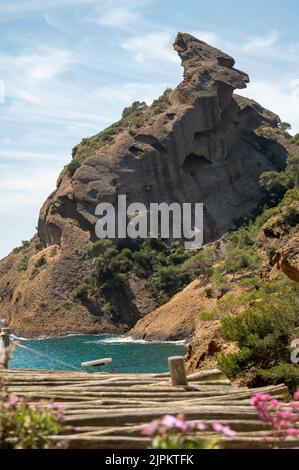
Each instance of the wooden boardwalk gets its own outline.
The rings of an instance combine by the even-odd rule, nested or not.
[[[225,448],[265,448],[273,446],[276,441],[274,434],[266,441],[262,437],[266,429],[259,419],[255,410],[250,404],[250,398],[253,394],[266,392],[280,398],[286,398],[288,390],[284,385],[255,389],[239,388],[233,385],[217,370],[198,373],[188,377],[189,387],[172,387],[169,374],[121,374],[24,370],[12,369],[2,371],[6,393],[25,397],[31,402],[42,400],[50,400],[62,403],[66,406],[66,424],[75,428],[74,432],[52,438],[57,442],[64,441],[71,448],[138,449],[149,447],[150,440],[142,435],[142,428],[147,423],[166,414],[184,414],[188,421],[220,422],[229,425],[237,433],[235,437],[223,437],[220,444]],[[299,439],[291,438],[279,446],[288,447],[299,447]]]

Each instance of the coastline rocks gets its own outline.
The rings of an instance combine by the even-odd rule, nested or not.
[[[193,335],[199,320],[199,311],[205,309],[212,309],[216,304],[216,299],[208,297],[204,279],[200,278],[195,280],[191,283],[183,290],[170,299],[170,301],[158,308],[141,319],[137,323],[129,332],[128,335],[132,336],[136,339],[141,339],[149,341],[168,341],[189,340]]]
[[[155,323],[160,317],[155,300],[146,289],[144,280],[131,277],[123,290],[115,289],[109,300],[115,312],[113,316],[101,309],[99,304],[91,302],[74,302],[72,291],[86,279],[92,268],[92,261],[86,258],[87,249],[95,239],[95,208],[100,201],[116,204],[118,195],[127,195],[127,203],[140,202],[146,205],[156,202],[204,203],[204,242],[214,240],[233,227],[236,220],[249,215],[256,207],[262,196],[258,181],[261,172],[283,169],[288,152],[284,144],[257,135],[255,131],[259,126],[277,127],[280,118],[253,101],[233,94],[235,89],[243,89],[249,81],[247,74],[234,68],[233,58],[188,34],[179,33],[173,46],[181,58],[184,71],[183,81],[169,96],[161,109],[154,103],[138,117],[151,116],[138,123],[137,130],[119,128],[118,122],[107,130],[105,145],[97,146],[99,135],[84,140],[73,149],[71,167],[64,168],[57,181],[57,188],[47,199],[40,212],[38,227],[39,242],[11,254],[0,262],[0,317],[6,318],[13,330],[23,336],[46,334],[126,332],[142,317],[152,311],[152,316],[144,320],[145,334],[173,338],[192,335],[196,313],[184,318],[184,309],[176,314],[176,322],[169,318],[170,329],[165,332],[149,325],[150,319]],[[40,257],[45,257],[46,263],[37,268]]]
[[[278,215],[272,217],[261,229],[260,237],[267,260],[264,265],[263,272],[263,277],[270,280],[274,279],[281,270],[282,272],[293,281],[299,282],[299,202],[294,202],[281,210]]]

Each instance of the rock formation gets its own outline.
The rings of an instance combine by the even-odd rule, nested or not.
[[[72,303],[72,290],[84,279],[93,263],[85,257],[87,248],[95,239],[95,207],[100,202],[116,202],[118,194],[125,194],[129,203],[138,201],[147,205],[152,202],[204,202],[204,234],[206,242],[215,239],[234,226],[234,221],[249,214],[256,207],[262,196],[258,181],[259,175],[266,170],[276,170],[284,167],[287,151],[283,145],[255,134],[254,130],[262,126],[277,127],[280,118],[253,101],[233,94],[234,90],[245,88],[249,80],[246,74],[234,68],[234,59],[226,54],[187,34],[179,33],[173,46],[182,60],[184,79],[175,90],[149,107],[142,104],[135,114],[123,115],[122,120],[96,136],[82,141],[73,151],[73,160],[61,173],[57,182],[57,188],[46,201],[41,210],[38,225],[38,242],[5,258],[0,265],[1,291],[0,317],[6,317],[11,326],[17,333],[27,335],[124,331],[135,324],[138,319],[155,308],[155,302],[145,290],[141,278],[131,276],[125,291],[115,292],[111,300],[116,314],[113,318],[100,310],[98,305]]]
[[[206,291],[206,283],[204,278],[199,278],[190,283],[186,288],[177,294],[168,302],[147,315],[138,321],[136,325],[131,329],[129,334],[135,338],[150,341],[174,341],[190,339],[193,335],[197,326],[199,317],[199,305],[201,310],[206,310],[213,309],[216,305],[217,299],[207,296]]]
[[[262,228],[260,235],[261,240],[267,260],[264,266],[263,273],[264,278],[271,280],[281,271],[293,281],[299,282],[299,233],[298,229],[299,219],[299,204],[297,201],[292,203],[282,211],[272,217]]]

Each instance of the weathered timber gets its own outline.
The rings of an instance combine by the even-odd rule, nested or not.
[[[179,356],[175,356],[173,357],[169,357],[168,360],[170,372],[172,383],[172,385],[177,386],[188,386],[188,384],[185,367],[185,362],[184,357]]]
[[[1,328],[0,337],[0,367],[3,368],[7,369],[8,367],[9,356],[10,336],[10,332],[11,334],[10,328],[6,327],[2,327],[4,328]]]
[[[258,393],[268,393],[275,397],[282,399],[287,396],[288,390],[285,385],[266,387],[251,390],[234,386],[217,370],[199,372],[188,377],[188,385],[172,385],[170,374],[126,374],[74,372],[56,371],[32,371],[7,369],[2,371],[6,392],[25,397],[31,404],[41,400],[46,400],[63,403],[66,407],[65,418],[66,424],[75,426],[76,432],[70,435],[67,431],[60,436],[52,438],[53,446],[58,442],[62,442],[71,448],[137,449],[150,447],[150,440],[142,435],[142,429],[150,421],[166,414],[182,413],[189,422],[203,421],[208,424],[216,420],[230,426],[237,433],[235,437],[228,439],[221,436],[220,445],[225,448],[263,448],[275,445],[277,439],[271,434],[269,444],[264,442],[262,432],[269,429],[259,419],[256,411],[250,404],[251,395]],[[287,441],[284,447],[297,447],[299,442]]]

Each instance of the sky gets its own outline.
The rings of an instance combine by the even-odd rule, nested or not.
[[[178,31],[190,33],[232,55],[236,60],[236,67],[250,74],[251,83],[241,94],[250,97],[280,115],[281,119],[291,123],[293,133],[299,132],[299,34],[298,30],[299,0],[252,0],[246,3],[235,0],[162,0],[0,0],[0,258],[35,234],[39,210],[48,195],[54,190],[59,172],[71,159],[71,150],[81,139],[92,135],[119,119],[122,109],[137,99],[149,103],[168,87],[175,87],[183,77],[178,57],[172,49],[172,44]]]

